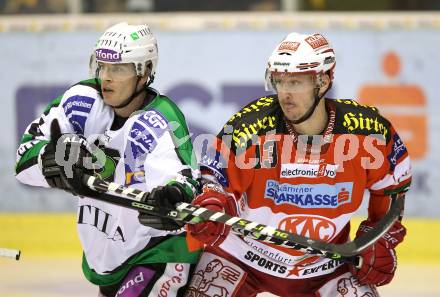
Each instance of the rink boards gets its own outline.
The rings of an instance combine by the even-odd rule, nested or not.
[[[81,249],[77,235],[75,223],[77,217],[72,213],[56,214],[4,213],[0,215],[0,247],[20,248],[23,253],[20,261],[0,257],[0,295],[12,297],[57,297],[96,296],[96,288],[84,279],[81,269]],[[383,297],[410,297],[414,296],[435,297],[440,296],[440,287],[438,283],[438,276],[440,272],[440,251],[439,247],[440,220],[422,219],[405,219],[405,224],[408,229],[408,236],[402,245],[398,247],[399,265],[394,281],[389,285],[378,289]],[[355,230],[361,219],[357,219],[353,225]],[[270,294],[263,294],[258,297],[270,297]]]

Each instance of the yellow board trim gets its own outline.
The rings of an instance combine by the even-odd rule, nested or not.
[[[55,214],[51,213],[0,213],[0,247],[19,249],[22,251],[22,257],[31,258],[64,258],[81,257],[82,252],[76,228],[76,214],[70,213]],[[440,219],[405,218],[403,222],[408,231],[405,241],[397,247],[399,263],[415,263],[440,264],[440,223]],[[361,219],[357,218],[352,221],[352,237]]]
[[[49,213],[0,213],[0,247],[18,249],[22,250],[22,257],[31,258],[62,258],[81,257],[82,251],[76,228],[76,214],[70,213],[57,214]]]

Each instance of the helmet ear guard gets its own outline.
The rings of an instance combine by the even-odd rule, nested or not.
[[[98,64],[97,64],[95,52],[93,51],[90,57],[89,62],[89,76],[97,78]]]
[[[153,83],[155,76],[155,74],[152,74],[153,63],[151,61],[147,61],[144,65],[143,69],[146,69],[144,70],[143,71],[143,75],[141,76],[137,76],[140,78],[147,74],[148,72],[148,79],[146,83],[145,82],[145,87],[147,87]],[[138,66],[140,66],[139,63]]]

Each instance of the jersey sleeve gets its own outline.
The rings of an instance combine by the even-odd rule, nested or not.
[[[178,138],[169,120],[158,111],[153,109],[145,111],[134,119],[131,119],[126,128],[125,135],[124,161],[123,163],[125,174],[125,185],[136,187],[149,191],[158,186],[177,182],[184,186],[185,189],[190,196],[194,196],[197,190],[197,180],[200,175],[197,165],[193,158],[195,158],[190,138],[188,132],[181,134]]]
[[[251,146],[250,148],[241,148],[236,146],[233,139],[229,135],[225,134],[221,131],[208,148],[204,154],[202,154],[200,169],[201,169],[202,177],[204,183],[210,182],[219,184],[229,193],[233,194],[236,199],[238,200],[251,184],[255,172],[254,170],[254,166],[249,166],[251,158],[255,158],[255,146]]]
[[[50,140],[50,127],[53,120],[57,119],[62,133],[73,133],[80,134],[85,136],[86,126],[86,122],[94,106],[98,109],[102,108],[102,104],[95,104],[97,96],[96,90],[88,86],[77,84],[68,89],[65,93],[52,101],[46,108],[43,113],[28,126],[25,131],[18,148],[16,156],[16,164],[15,168],[16,178],[21,182],[29,185],[47,187],[49,187],[41,172],[38,162],[39,156],[44,152],[44,147]],[[102,110],[95,110],[96,114]]]
[[[25,184],[36,186],[49,187],[41,172],[41,169],[38,164],[39,155],[43,152],[45,146],[50,140],[50,127],[51,123],[55,118],[59,122],[62,133],[74,132],[71,126],[67,119],[62,107],[60,106],[63,96],[59,96],[51,102],[40,116],[28,125],[20,142],[16,155],[16,163],[15,170],[16,178],[21,182]]]
[[[380,218],[388,211],[390,203],[390,195],[406,192],[410,186],[412,178],[410,157],[409,157],[407,149],[400,137],[391,124],[388,129],[390,133],[384,145],[378,146],[383,156],[383,161],[379,168],[367,170],[367,187],[370,193],[369,210],[368,208],[369,218],[374,221]]]

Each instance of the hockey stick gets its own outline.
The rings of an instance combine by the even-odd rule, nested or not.
[[[0,255],[1,257],[14,258],[17,260],[19,260],[21,253],[21,251],[19,250],[3,248],[0,248]]]
[[[352,262],[354,257],[374,243],[384,234],[385,234],[402,213],[404,204],[404,196],[393,195],[391,205],[387,214],[375,225],[373,229],[356,238],[352,242],[341,244],[335,244],[309,238],[281,230],[265,225],[243,219],[239,217],[233,217],[221,212],[212,211],[205,208],[199,207],[186,203],[180,203],[176,204],[176,209],[167,209],[159,208],[139,201],[150,194],[133,188],[129,188],[112,182],[107,182],[99,178],[85,174],[83,181],[89,188],[100,193],[97,198],[93,197],[92,198],[153,215],[160,215],[160,213],[167,213],[163,217],[185,222],[185,223],[194,224],[206,221],[219,222],[231,226],[231,230],[238,235],[250,237],[258,240],[308,253],[333,259],[345,259]]]

